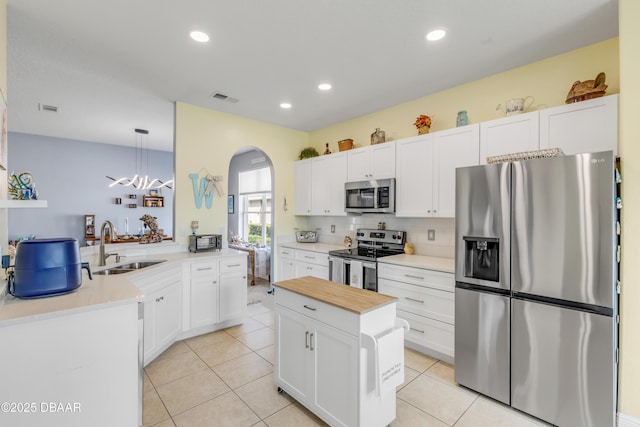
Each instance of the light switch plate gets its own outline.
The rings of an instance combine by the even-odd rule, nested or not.
[[[331,233],[335,233],[335,225],[331,225]]]
[[[428,234],[427,236],[429,241],[434,241],[435,239],[435,231],[434,229],[430,229],[428,230]]]

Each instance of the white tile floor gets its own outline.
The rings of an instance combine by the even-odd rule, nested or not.
[[[272,311],[261,304],[250,304],[248,320],[242,325],[200,336],[176,343],[145,368],[143,419],[144,426],[172,427],[248,427],[252,426],[287,427],[322,426],[327,425],[285,394],[278,394],[274,385],[274,316]],[[410,349],[405,349],[406,376],[404,384],[397,389],[397,418],[390,426],[397,427],[528,427],[549,425],[454,384],[452,366]]]

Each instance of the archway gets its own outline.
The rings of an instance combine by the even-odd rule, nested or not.
[[[274,170],[272,162],[268,155],[256,147],[244,147],[236,152],[230,161],[229,167],[228,204],[228,239],[230,247],[243,248],[250,251],[250,271],[252,283],[270,284],[275,268],[273,264],[274,244],[273,238],[275,222],[273,206],[274,181]]]

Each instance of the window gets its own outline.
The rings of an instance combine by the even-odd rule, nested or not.
[[[240,236],[249,243],[257,245],[265,245],[267,246],[271,244],[272,199],[271,194],[271,176],[269,168],[263,168],[239,173],[239,224],[238,228]]]

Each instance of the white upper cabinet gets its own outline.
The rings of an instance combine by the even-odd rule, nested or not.
[[[346,153],[338,153],[329,155],[312,158],[311,179],[311,215],[318,215],[343,216],[346,214],[344,207],[344,185],[347,179],[347,157]]]
[[[438,132],[433,134],[433,173],[434,177],[433,204],[433,216],[454,218],[455,214],[455,168],[479,165],[479,125],[475,124]]]
[[[396,142],[389,142],[378,144],[347,151],[348,165],[348,181],[362,181],[372,179],[394,178],[396,164],[395,160],[396,148]]]
[[[506,154],[529,151],[534,151],[539,149],[539,133],[540,113],[536,111],[528,113],[515,115],[495,120],[480,123],[480,164],[487,164],[486,158],[502,154]]]
[[[396,164],[396,216],[403,217],[455,217],[455,169],[459,167],[477,165],[479,161],[479,124],[474,124],[425,135],[405,139],[397,141]]]
[[[295,162],[295,170],[294,211],[295,215],[311,215],[311,168],[312,166],[311,159],[307,159]]]
[[[565,155],[612,150],[617,154],[618,132],[618,94],[569,104],[540,111],[540,148],[561,148]]]
[[[433,155],[432,134],[428,134],[396,141],[396,216],[415,217],[431,216],[431,212],[433,204],[433,178],[432,173]]]

